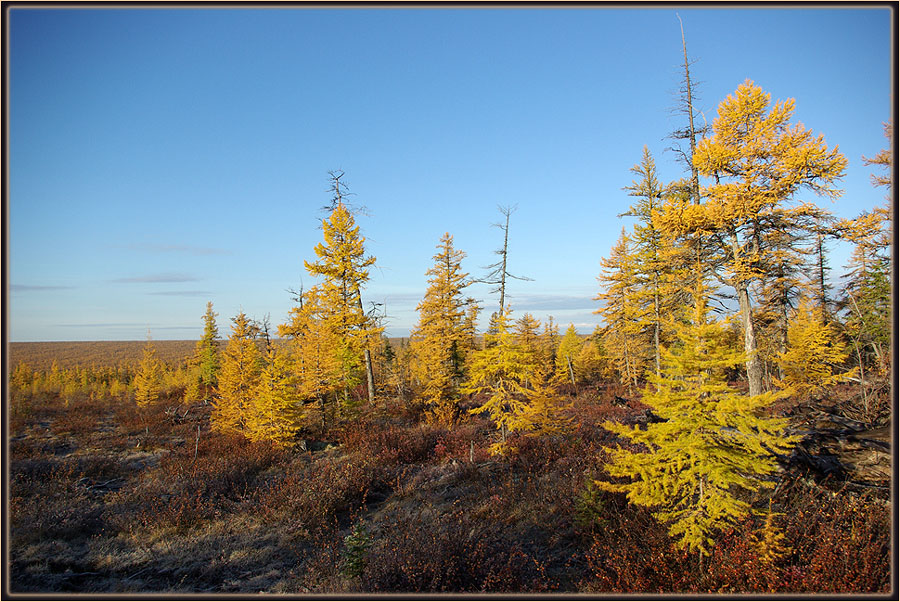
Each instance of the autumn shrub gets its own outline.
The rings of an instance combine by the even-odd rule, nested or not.
[[[372,592],[516,592],[545,591],[553,587],[547,578],[544,565],[536,559],[528,548],[528,543],[509,537],[495,524],[473,519],[466,511],[458,510],[437,517],[426,512],[397,522],[377,536],[373,536],[359,580],[362,590]]]
[[[15,545],[50,539],[61,539],[70,540],[86,538],[98,532],[103,524],[101,516],[102,504],[90,489],[91,479],[110,474],[110,465],[100,462],[93,466],[84,461],[46,459],[13,462],[10,469],[9,498],[10,533]]]
[[[658,523],[646,509],[628,505],[623,495],[603,492],[594,501],[594,505],[606,510],[605,520],[589,533],[586,555],[587,574],[580,586],[581,591],[620,593],[658,593],[691,591],[691,564],[697,564],[697,557],[674,548],[665,526]]]
[[[146,469],[139,482],[115,495],[107,510],[110,522],[120,529],[133,532],[148,527],[171,527],[183,531],[197,526],[204,521],[225,512],[234,510],[254,488],[260,473],[284,458],[284,452],[268,442],[251,442],[239,436],[225,435],[207,435],[196,448],[198,456],[194,457],[194,446],[183,445],[174,452],[163,455],[156,466]]]
[[[889,590],[891,577],[891,535],[893,531],[889,504],[870,493],[858,494],[847,491],[834,492],[796,479],[780,492],[778,498],[783,507],[786,540],[794,552],[788,559],[783,580],[783,591],[848,593],[855,592],[885,592]]]
[[[248,500],[263,519],[272,522],[284,522],[309,532],[329,526],[337,525],[340,515],[347,515],[363,506],[369,493],[373,490],[384,486],[377,461],[372,457],[357,453],[339,458],[323,457],[307,464],[292,463],[283,475],[274,478],[264,485]]]
[[[55,434],[67,434],[77,436],[85,436],[95,431],[107,418],[110,412],[109,406],[105,401],[93,400],[82,400],[82,401],[69,403],[56,414],[52,427]]]
[[[664,527],[655,521],[647,510],[627,505],[622,496],[596,493],[590,497],[592,519],[581,524],[589,543],[586,554],[588,575],[581,584],[581,590],[626,593],[685,592],[760,593],[873,593],[888,591],[891,577],[890,552],[890,512],[887,506],[868,495],[855,496],[844,492],[834,493],[799,480],[787,481],[773,499],[783,524],[785,556],[772,560],[762,558],[758,534],[763,522],[759,517],[751,517],[722,533],[701,565],[698,555],[676,550]]]
[[[386,425],[373,422],[362,421],[347,425],[338,435],[347,452],[356,453],[375,458],[383,465],[409,464],[428,460],[432,455],[439,436],[443,431],[441,427],[421,425],[407,426],[391,424]]]
[[[438,461],[453,460],[461,462],[484,462],[491,457],[488,447],[490,443],[488,439],[493,430],[486,420],[472,418],[463,423],[446,430],[439,432],[433,452],[433,459]]]

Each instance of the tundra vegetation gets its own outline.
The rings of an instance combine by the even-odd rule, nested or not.
[[[601,325],[588,337],[527,313],[517,317],[503,297],[516,246],[510,208],[502,208],[503,257],[488,278],[502,298],[484,333],[476,332],[480,305],[464,292],[472,281],[449,232],[440,239],[410,339],[388,339],[363,294],[376,258],[369,254],[340,172],[331,173],[334,196],[321,223],[323,238],[304,265],[317,284],[294,295],[295,305],[272,338],[267,322],[236,314],[227,340],[221,340],[212,302],[202,317],[204,335],[174,355],[149,337],[140,354],[50,365],[39,346],[14,346],[8,384],[10,573],[13,592],[615,592],[886,593],[891,588],[891,273],[890,206],[878,206],[854,219],[837,220],[802,193],[834,197],[847,160],[821,137],[792,122],[793,100],[772,104],[769,95],[749,80],[723,101],[709,131],[687,133],[686,178],[662,183],[646,148],[633,169],[631,222],[602,263],[597,299]],[[839,291],[828,287],[825,240],[848,240],[855,248]],[[875,185],[891,187],[889,150],[874,157]]]

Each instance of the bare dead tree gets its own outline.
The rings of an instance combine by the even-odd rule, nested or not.
[[[472,281],[496,286],[491,292],[500,294],[500,311],[504,311],[505,303],[506,278],[530,281],[534,279],[523,276],[516,276],[510,273],[507,268],[508,262],[508,253],[509,223],[511,214],[516,211],[517,206],[498,206],[498,209],[504,217],[504,221],[491,224],[503,231],[503,246],[494,252],[501,257],[498,262],[482,268],[490,271],[481,279]]]
[[[265,343],[265,349],[267,354],[271,352],[272,346],[270,333],[271,327],[271,321],[270,314],[266,313],[262,320],[256,321],[255,327],[264,339]]]
[[[706,124],[698,128],[695,120],[696,116],[694,87],[691,79],[690,66],[694,61],[689,61],[686,46],[683,24],[680,15],[676,14],[680,24],[684,61],[684,78],[679,91],[679,101],[675,113],[687,115],[687,127],[675,130],[668,137],[676,141],[675,146],[668,148],[678,155],[679,160],[689,167],[691,173],[690,184],[690,196],[695,204],[700,204],[699,177],[698,171],[693,162],[698,136],[704,136],[708,129]],[[685,152],[677,142],[687,140],[689,144],[689,151]]]
[[[348,187],[341,179],[345,174],[344,170],[329,170],[328,172],[330,183],[328,191],[332,196],[328,205],[321,207],[321,211],[329,213],[333,211],[339,205],[344,205],[352,214],[368,216],[368,209],[363,205],[353,204],[349,198],[355,196],[355,193],[350,192]]]

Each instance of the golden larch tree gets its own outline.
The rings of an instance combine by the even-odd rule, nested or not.
[[[641,317],[640,294],[636,272],[637,264],[633,253],[631,240],[623,228],[619,238],[611,250],[609,257],[601,260],[602,271],[598,279],[602,290],[595,299],[604,304],[594,312],[601,315],[604,321],[603,342],[620,376],[620,382],[628,387],[630,394],[637,388],[639,377],[643,372],[647,354],[647,344],[641,333]]]
[[[250,406],[246,423],[248,437],[252,440],[270,440],[282,447],[291,444],[302,426],[305,415],[302,402],[298,394],[297,385],[297,378],[292,369],[295,364],[290,356],[290,347],[283,349],[272,345],[265,356],[264,367],[260,373],[254,398]]]
[[[211,422],[214,429],[224,432],[246,433],[247,421],[253,406],[263,365],[263,358],[257,343],[258,327],[241,311],[232,320],[233,328],[222,355],[222,362],[218,380],[218,398],[214,401]]]
[[[827,388],[850,379],[858,374],[857,368],[845,371],[840,368],[845,365],[849,355],[834,325],[826,322],[820,309],[815,307],[808,298],[803,298],[788,325],[787,342],[787,349],[777,355],[782,377],[774,381],[776,385],[801,399],[807,399],[812,395],[822,392]]]
[[[491,449],[496,453],[503,452],[510,429],[517,416],[525,410],[528,401],[525,383],[529,379],[533,381],[536,374],[536,366],[517,342],[509,327],[510,308],[493,315],[492,328],[485,335],[485,347],[473,353],[470,361],[468,378],[461,390],[465,394],[475,395],[486,394],[489,398],[481,405],[468,411],[473,414],[487,412],[500,431],[501,441]]]
[[[311,275],[322,278],[320,297],[322,307],[333,315],[333,323],[342,345],[341,352],[343,366],[344,402],[349,403],[349,390],[359,379],[358,371],[364,370],[367,384],[368,399],[371,404],[375,401],[374,378],[370,347],[383,331],[364,310],[361,293],[369,278],[369,269],[375,264],[376,258],[365,252],[365,237],[361,235],[353,213],[342,200],[341,174],[332,174],[336,197],[329,217],[322,221],[323,239],[314,249],[318,261],[304,263],[307,270]]]
[[[135,400],[139,406],[144,407],[158,400],[163,385],[163,366],[148,332],[148,339],[143,349],[142,358],[134,378],[134,390]]]
[[[296,380],[297,394],[302,400],[315,402],[319,409],[322,428],[326,428],[327,418],[327,398],[342,386],[342,366],[338,356],[341,345],[337,329],[334,323],[335,317],[323,304],[318,286],[297,296],[298,305],[290,310],[288,322],[277,327],[279,336],[287,339],[291,350],[289,357],[292,364],[292,371]]]
[[[558,383],[571,382],[572,385],[576,385],[575,363],[580,354],[582,346],[582,340],[575,329],[574,324],[570,323],[559,344],[556,355],[556,359],[554,369],[553,380]]]
[[[770,96],[748,79],[722,102],[712,126],[712,135],[698,142],[693,162],[701,176],[713,179],[703,190],[704,202],[689,212],[668,215],[661,225],[665,228],[691,228],[714,232],[721,243],[719,251],[725,271],[721,276],[736,292],[741,313],[749,393],[754,396],[764,391],[764,370],[758,353],[751,290],[767,272],[771,259],[764,234],[770,229],[798,229],[803,221],[825,215],[824,211],[810,203],[792,203],[794,195],[802,188],[829,198],[839,197],[840,191],[832,185],[843,176],[847,162],[836,147],[829,150],[823,136],[815,136],[801,124],[791,125],[795,102],[791,99],[771,105]]]
[[[410,343],[414,358],[413,364],[418,380],[422,386],[422,394],[429,420],[449,425],[455,420],[457,411],[458,386],[463,374],[463,365],[469,337],[466,330],[466,302],[462,297],[462,291],[468,284],[468,274],[462,271],[461,263],[466,254],[453,248],[453,238],[449,233],[445,233],[437,246],[438,252],[433,256],[434,264],[427,272],[428,284],[424,297],[417,307],[419,320],[410,337]]]
[[[743,362],[743,354],[727,346],[722,325],[708,320],[705,292],[697,295],[692,323],[677,326],[677,340],[673,346],[662,349],[662,377],[648,376],[654,387],[646,386],[643,399],[664,421],[647,425],[645,429],[606,421],[604,427],[624,438],[646,447],[646,452],[632,451],[623,447],[609,448],[608,474],[616,481],[598,481],[597,485],[606,490],[625,493],[629,502],[654,509],[654,517],[669,525],[669,532],[678,546],[706,555],[714,542],[714,534],[746,517],[752,509],[742,493],[774,485],[770,477],[778,469],[774,453],[787,453],[794,441],[783,434],[786,420],[765,417],[765,410],[781,394],[772,392],[750,397],[732,388],[726,381],[725,370]]]

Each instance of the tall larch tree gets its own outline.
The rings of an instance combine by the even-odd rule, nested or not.
[[[625,215],[637,218],[631,237],[636,296],[640,307],[638,315],[640,327],[648,341],[653,360],[653,367],[658,376],[660,368],[659,346],[665,342],[667,317],[672,315],[674,309],[683,306],[687,300],[683,292],[687,284],[691,254],[690,249],[675,237],[664,233],[653,223],[653,216],[660,210],[668,191],[658,180],[656,165],[648,149],[645,145],[641,162],[630,169],[637,178],[624,189],[636,200]]]
[[[343,201],[344,192],[340,180],[342,173],[332,174],[335,197],[330,216],[322,221],[324,241],[316,245],[314,250],[318,260],[314,262],[304,262],[309,274],[322,278],[321,293],[322,305],[333,313],[335,325],[343,346],[342,354],[345,360],[344,389],[345,402],[349,402],[349,389],[356,379],[356,372],[362,367],[365,373],[369,403],[374,404],[375,398],[374,377],[370,347],[382,331],[365,312],[361,294],[369,278],[369,268],[375,264],[376,258],[365,252],[365,238],[361,234],[353,213]]]
[[[253,408],[263,364],[263,359],[258,344],[258,328],[241,310],[232,320],[232,332],[223,351],[221,369],[219,375],[218,398],[214,401],[211,422],[214,429],[223,432],[233,432],[246,434],[248,418]]]
[[[134,395],[138,406],[145,407],[158,400],[163,385],[163,367],[158,355],[154,344],[148,332],[148,338],[142,353],[142,358],[134,378]]]
[[[602,316],[605,324],[604,333],[604,345],[620,375],[620,382],[628,387],[629,392],[633,394],[645,364],[646,343],[642,338],[640,324],[641,313],[635,260],[631,241],[623,228],[620,237],[611,250],[609,257],[601,260],[602,271],[598,279],[602,290],[595,299],[601,301],[602,306],[594,312]]]
[[[770,476],[778,470],[774,453],[786,453],[794,441],[783,434],[786,420],[765,417],[765,410],[780,394],[772,392],[750,397],[730,387],[726,381],[725,370],[743,362],[743,353],[727,347],[723,326],[708,319],[705,290],[697,293],[693,320],[688,324],[679,324],[676,343],[663,351],[662,377],[658,378],[651,374],[642,401],[664,420],[641,428],[613,422],[603,423],[605,428],[634,443],[644,445],[647,451],[632,451],[623,447],[611,447],[607,471],[618,482],[598,481],[597,485],[606,490],[625,493],[630,503],[652,508],[657,519],[669,525],[669,532],[678,546],[707,556],[715,533],[738,522],[752,510],[743,493],[773,486]]]
[[[213,310],[213,302],[208,302],[203,318],[204,324],[204,332],[195,349],[195,359],[198,369],[198,375],[201,395],[203,400],[209,400],[217,385],[218,374],[220,366],[219,357],[218,339],[219,335],[216,320],[217,314]]]
[[[431,421],[450,425],[455,420],[457,411],[458,386],[463,374],[463,364],[467,337],[466,328],[466,301],[462,296],[462,291],[468,284],[468,274],[462,271],[461,263],[466,253],[453,248],[453,238],[449,233],[445,233],[437,246],[438,252],[433,256],[434,264],[426,273],[429,278],[425,296],[418,306],[419,320],[410,337],[410,342],[419,379],[423,387],[423,395],[428,415]]]
[[[822,135],[816,137],[801,124],[790,125],[795,103],[792,99],[770,106],[770,96],[748,79],[722,102],[712,126],[712,135],[697,143],[694,162],[700,174],[712,180],[704,189],[705,201],[699,214],[701,227],[716,233],[722,255],[727,258],[723,281],[735,289],[742,319],[747,374],[751,396],[764,391],[764,373],[757,347],[751,289],[767,271],[771,258],[765,243],[765,232],[773,228],[795,228],[798,220],[822,214],[822,210],[810,203],[793,203],[795,194],[802,189],[830,198],[838,197],[841,192],[832,185],[843,176],[848,161],[835,148],[829,149]]]

